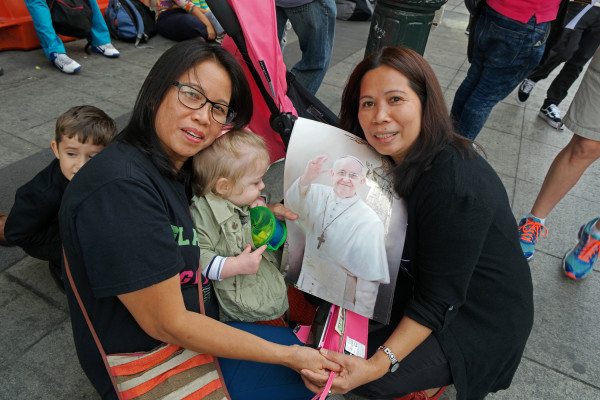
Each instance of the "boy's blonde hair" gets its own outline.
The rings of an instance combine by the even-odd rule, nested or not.
[[[233,185],[251,170],[257,170],[270,162],[270,156],[265,142],[261,137],[249,131],[243,130],[232,130],[216,139],[212,145],[198,153],[193,158],[194,175],[192,188],[195,195],[202,196],[211,193],[219,195],[216,191],[216,183],[219,178],[228,179]]]
[[[56,121],[55,136],[55,142],[59,145],[63,137],[72,138],[76,136],[81,143],[85,143],[89,140],[94,145],[100,145],[105,146],[109,144],[117,133],[117,129],[114,120],[103,111],[96,107],[88,105],[74,106],[60,115]]]

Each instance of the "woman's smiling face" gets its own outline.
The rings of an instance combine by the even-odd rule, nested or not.
[[[421,130],[422,110],[420,99],[416,93],[410,86],[409,80],[402,73],[391,67],[384,65],[371,70],[366,73],[361,81],[358,114],[358,120],[368,142],[378,153],[390,156],[397,163],[401,162],[405,157],[408,150],[414,143],[420,134]]]
[[[177,86],[172,86],[167,92],[157,111],[155,118],[155,129],[163,148],[175,166],[179,169],[188,158],[211,145],[223,129],[223,125],[216,122],[211,115],[211,104],[207,102],[201,109],[193,110],[183,105],[178,98],[178,90]],[[179,77],[178,81],[194,88],[205,94],[211,101],[228,105],[231,97],[231,81],[225,69],[213,61],[204,61]]]

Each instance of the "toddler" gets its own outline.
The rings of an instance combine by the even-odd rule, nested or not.
[[[269,155],[265,143],[259,136],[247,131],[230,131],[215,140],[213,144],[196,155],[193,160],[194,174],[193,187],[194,195],[191,208],[200,246],[200,259],[203,275],[212,280],[220,309],[220,320],[225,321],[238,321],[247,322],[268,321],[281,318],[288,308],[287,289],[283,277],[279,271],[276,254],[266,251],[266,244],[255,250],[252,239],[249,208],[264,203],[259,197],[264,186],[262,179],[269,165]]]

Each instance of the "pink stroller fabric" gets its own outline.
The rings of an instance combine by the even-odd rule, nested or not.
[[[287,96],[286,70],[277,36],[277,26],[274,0],[227,0],[237,17],[244,33],[248,53],[262,82],[281,112],[290,112],[297,117],[297,113],[291,101]],[[239,50],[231,37],[226,36],[221,46],[236,57],[244,69],[252,91],[254,111],[248,129],[262,137],[268,145],[272,163],[285,157],[285,146],[280,135],[271,128],[270,123],[271,112],[268,107]]]

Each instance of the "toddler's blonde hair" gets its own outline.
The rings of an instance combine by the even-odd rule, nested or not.
[[[227,178],[233,186],[240,178],[269,164],[270,158],[266,144],[261,137],[247,130],[232,130],[216,139],[212,145],[193,156],[193,170],[194,174],[192,186],[193,191],[196,196],[201,196],[211,193],[219,195],[216,191],[216,183],[219,178]]]

